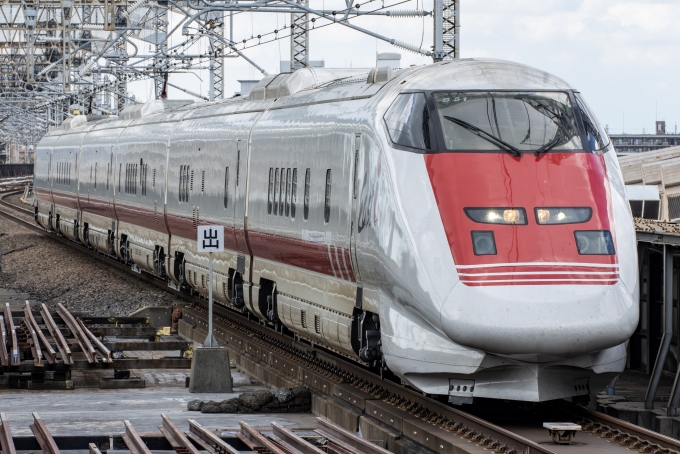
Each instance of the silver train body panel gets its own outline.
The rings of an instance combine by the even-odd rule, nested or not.
[[[225,252],[215,254],[213,293],[219,303],[283,325],[301,337],[358,360],[357,320],[365,313],[379,319],[382,354],[388,368],[406,382],[428,393],[449,395],[455,398],[485,397],[537,401],[585,394],[602,387],[625,366],[627,340],[637,325],[637,284],[635,239],[620,171],[613,152],[603,153],[609,190],[608,204],[615,227],[618,280],[612,285],[465,285],[456,263],[426,157],[394,147],[382,119],[400,92],[409,91],[455,90],[573,90],[565,82],[544,72],[510,62],[464,60],[398,71],[322,70],[307,69],[263,79],[248,99],[167,108],[140,118],[98,122],[48,134],[39,144],[36,161],[37,221],[48,230],[52,222],[65,235],[120,258],[142,269],[207,295],[207,256],[196,253],[196,227],[203,224],[225,225]],[[55,165],[65,161],[77,167],[77,183],[58,186]],[[76,197],[77,207],[63,206],[64,192]],[[236,284],[243,285],[242,302],[236,301]]]

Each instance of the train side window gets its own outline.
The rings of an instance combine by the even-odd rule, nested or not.
[[[268,197],[267,212],[270,216],[272,213],[273,204],[274,182],[274,168],[270,168],[269,170],[269,174]]]
[[[223,203],[225,210],[228,206],[228,194],[229,174],[229,167],[225,167],[224,188],[224,198]]]
[[[285,169],[282,168],[281,171],[280,189],[279,194],[279,211],[278,213],[281,217],[284,213],[285,197],[286,182],[285,177]]]
[[[184,172],[184,167],[182,164],[180,167],[179,175],[179,179],[178,198],[181,203],[183,200]]]
[[[190,189],[193,190],[193,170],[190,170],[190,166],[186,164],[185,169],[186,174],[185,177],[185,202],[189,202],[190,196]]]
[[[310,177],[311,179],[310,170],[312,169],[307,168],[306,171],[305,176],[304,199],[304,220],[307,220],[309,216],[309,206],[310,196],[309,198],[310,190]]]
[[[288,168],[286,172],[286,194],[285,211],[285,215],[287,218],[290,214],[290,208],[291,186],[291,179],[292,177],[290,168]]]
[[[327,224],[330,218],[330,210],[331,194],[332,176],[331,169],[328,169],[326,175],[325,203],[324,210],[324,219]]]
[[[279,189],[280,169],[276,167],[275,172],[274,193],[274,205],[273,214],[276,215],[278,214]]]
[[[296,210],[296,206],[297,184],[297,168],[293,169],[292,179],[291,202],[291,218],[295,219]]]

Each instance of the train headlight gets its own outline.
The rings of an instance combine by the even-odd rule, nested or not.
[[[476,255],[494,255],[497,253],[495,244],[494,233],[491,231],[471,231],[474,253]]]
[[[554,207],[543,207],[535,209],[536,220],[538,224],[544,225],[557,224],[566,224],[583,223],[589,221],[592,216],[592,209],[588,207],[566,207],[562,208]]]
[[[576,231],[574,232],[578,253],[582,255],[613,255],[615,252],[612,237],[610,231]]]
[[[467,216],[472,220],[479,223],[521,225],[527,224],[527,219],[525,211],[523,208],[465,208],[464,210]]]

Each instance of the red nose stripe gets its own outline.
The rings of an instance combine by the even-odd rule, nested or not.
[[[578,284],[611,285],[616,283],[619,277],[617,265],[605,266],[598,264],[589,265],[585,264],[498,264],[494,266],[459,266],[458,271],[461,282],[467,285],[541,285]]]

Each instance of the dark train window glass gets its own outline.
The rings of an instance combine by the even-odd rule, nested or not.
[[[183,202],[183,180],[184,172],[183,174],[184,166],[182,165],[180,166],[179,175],[178,198],[179,202]]]
[[[431,118],[427,106],[424,93],[412,93],[410,94],[400,94],[393,103],[384,117],[390,138],[396,144],[419,149],[431,150],[431,131],[433,131]]]
[[[273,204],[274,184],[274,168],[270,168],[269,173],[268,196],[268,198],[267,213],[271,215],[272,213]]]
[[[629,201],[633,217],[642,217],[643,203],[642,201],[636,201],[633,200]]]
[[[296,207],[297,184],[297,168],[296,168],[294,169],[293,170],[292,179],[291,202],[291,218],[295,219]]]
[[[582,150],[581,136],[569,95],[564,92],[537,92],[480,91],[476,92],[440,92],[432,94],[444,137],[444,148],[453,151],[496,151],[501,150],[517,154],[517,152],[538,152]]]
[[[289,217],[290,213],[290,206],[291,184],[291,170],[289,167],[286,171],[286,191],[285,212],[285,216]]]
[[[279,210],[278,214],[282,216],[284,212],[285,196],[285,169],[281,168],[281,175],[279,193]]]
[[[643,218],[648,219],[655,220],[659,220],[659,208],[660,202],[658,201],[649,200],[644,202]]]
[[[223,203],[225,210],[228,206],[228,194],[229,174],[229,167],[225,167],[224,188],[224,198]]]
[[[310,168],[306,169],[305,177],[304,200],[304,219],[307,220],[309,216],[310,189]]]
[[[575,95],[584,126],[587,140],[591,151],[598,152],[604,152],[610,141],[607,133],[589,108],[585,101],[577,92]]]
[[[324,219],[327,224],[330,218],[330,214],[331,192],[332,178],[331,173],[331,169],[328,169],[326,175],[325,203],[324,208]]]
[[[279,187],[280,169],[276,167],[275,171],[274,192],[274,201],[273,214],[276,215],[278,214],[278,207],[279,191]]]

